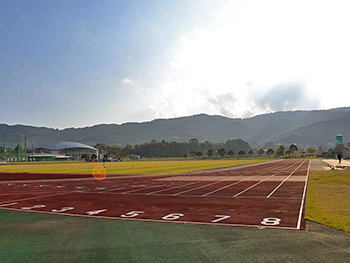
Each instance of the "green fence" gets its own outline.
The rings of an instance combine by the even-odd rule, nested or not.
[[[0,162],[13,162],[26,161],[27,143],[27,139],[25,135],[7,133],[5,134],[0,134]]]

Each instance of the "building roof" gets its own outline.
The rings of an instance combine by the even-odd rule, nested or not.
[[[38,148],[39,149],[46,149],[51,151],[55,151],[69,149],[75,148],[84,149],[97,150],[97,149],[88,145],[81,143],[75,142],[71,142],[63,141],[61,142],[48,144],[42,147]]]

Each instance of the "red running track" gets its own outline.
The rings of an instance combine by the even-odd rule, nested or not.
[[[179,174],[159,175],[141,175],[108,176],[104,181],[96,181],[92,176],[87,178],[74,178],[76,175],[36,175],[32,177],[27,174],[23,175],[23,181],[20,175],[0,176],[0,209],[89,217],[149,221],[236,226],[259,227],[287,229],[305,229],[304,210],[306,190],[309,168],[309,160],[293,159],[291,160],[281,160],[212,171]]]

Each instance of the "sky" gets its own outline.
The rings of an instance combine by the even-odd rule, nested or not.
[[[295,0],[291,1],[279,0],[231,0],[63,0],[0,0],[0,123],[51,127],[62,129],[70,127],[84,127],[104,123],[144,122],[159,118],[172,118],[203,113],[238,118],[246,118],[261,114],[279,111],[325,109],[350,106],[350,50],[349,17],[350,2],[346,0]]]

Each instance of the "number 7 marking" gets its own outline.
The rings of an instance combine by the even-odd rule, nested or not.
[[[215,215],[215,217],[221,217],[210,222],[214,223],[227,219],[231,217],[232,216],[222,215]]]

